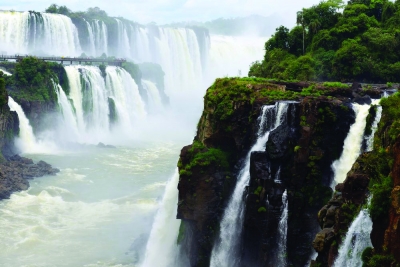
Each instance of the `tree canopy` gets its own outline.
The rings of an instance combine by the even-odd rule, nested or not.
[[[253,63],[250,69],[249,76],[291,80],[328,80],[372,82],[400,82],[400,76],[398,70],[400,66],[400,19],[400,0],[393,2],[386,0],[351,0],[346,4],[341,0],[326,0],[309,8],[305,8],[297,13],[297,26],[290,30],[283,26],[278,27],[275,33],[265,44],[265,54],[264,59]]]

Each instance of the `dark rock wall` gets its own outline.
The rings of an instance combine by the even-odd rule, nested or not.
[[[289,208],[287,253],[288,263],[294,266],[305,266],[313,253],[311,245],[315,235],[319,231],[318,218],[318,211],[333,194],[329,186],[332,178],[331,163],[340,156],[345,138],[351,125],[354,121],[354,113],[348,102],[326,97],[304,98],[300,103],[290,105],[289,121],[271,133],[265,152],[254,152],[251,156],[251,179],[245,195],[246,209],[241,254],[242,266],[276,266],[277,229],[282,210],[282,195],[287,189]],[[190,266],[208,266],[213,244],[219,230],[219,224],[225,207],[236,181],[236,176],[243,163],[243,159],[255,141],[258,128],[257,119],[264,103],[256,101],[251,105],[236,105],[231,120],[215,123],[212,110],[205,109],[199,123],[195,142],[199,142],[209,148],[216,147],[230,154],[229,167],[224,169],[215,162],[206,166],[195,166],[189,175],[181,172],[179,184],[178,219],[182,219],[180,244],[183,252],[190,258]],[[182,149],[179,166],[188,165],[192,160],[193,145]],[[281,182],[273,182],[279,169]]]
[[[276,266],[278,242],[277,238],[278,226],[282,211],[282,195],[286,189],[288,193],[289,210],[286,257],[290,266],[305,266],[309,260],[312,253],[311,244],[315,234],[319,229],[317,222],[317,214],[319,209],[333,193],[329,187],[332,178],[331,163],[340,156],[345,138],[351,125],[354,121],[354,113],[347,102],[320,97],[318,98],[307,98],[291,108],[295,111],[290,112],[291,121],[287,124],[280,127],[270,134],[266,151],[253,153],[251,159],[251,179],[247,192],[243,247],[243,266]],[[277,173],[280,169],[280,182],[273,181],[278,177]],[[267,170],[265,166],[270,166]]]
[[[11,112],[7,103],[0,108],[0,153],[1,151],[0,158],[0,163],[6,159],[14,155],[15,153],[15,149],[13,143],[14,137],[18,135],[19,131],[19,124],[18,117],[16,112]]]

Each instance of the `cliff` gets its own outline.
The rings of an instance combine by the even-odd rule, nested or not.
[[[272,105],[279,101],[295,100],[289,104],[288,121],[271,132],[264,151],[252,153],[250,159],[250,182],[244,194],[245,208],[243,232],[241,239],[240,256],[242,266],[277,266],[278,226],[283,207],[282,196],[286,190],[288,198],[288,224],[286,260],[290,266],[305,266],[313,252],[311,245],[315,235],[320,229],[318,222],[318,212],[333,194],[329,186],[333,175],[330,164],[340,156],[345,138],[354,119],[350,98],[359,101],[359,96],[352,93],[351,88],[338,84],[334,86],[324,86],[320,84],[308,84],[282,83],[260,79],[246,78],[216,79],[215,84],[208,89],[204,101],[204,109],[193,144],[182,149],[178,166],[180,171],[178,213],[178,219],[182,220],[178,241],[181,245],[183,253],[189,257],[191,266],[209,266],[212,247],[219,233],[219,226],[223,213],[236,182],[236,178],[242,166],[246,155],[257,138],[257,134],[261,109],[265,105]]]
[[[32,179],[34,177],[40,177],[46,175],[55,175],[60,170],[52,168],[49,164],[41,161],[34,165],[32,160],[14,155],[17,153],[14,144],[14,138],[18,136],[19,132],[19,122],[16,112],[11,112],[8,106],[8,95],[6,89],[6,85],[4,77],[0,74],[0,200],[2,199],[9,198],[12,192],[26,190],[29,186],[28,179]]]

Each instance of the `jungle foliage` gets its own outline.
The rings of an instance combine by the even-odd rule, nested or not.
[[[345,5],[343,0],[324,0],[317,5],[303,9],[297,13],[297,26],[290,30],[283,26],[278,27],[275,33],[265,44],[265,55],[263,60],[254,62],[249,70],[249,76],[285,79],[336,81],[350,81],[377,82],[400,81],[399,73],[400,69],[400,42],[400,0],[393,1],[385,0],[351,0]]]
[[[11,96],[16,99],[22,99],[30,101],[56,101],[57,97],[53,82],[62,84],[65,91],[68,87],[68,80],[66,76],[65,71],[60,64],[56,63],[45,62],[34,57],[26,57],[15,65],[14,74],[11,76],[5,76],[4,78],[6,81],[8,91]]]

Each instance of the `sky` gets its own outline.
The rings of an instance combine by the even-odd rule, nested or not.
[[[280,16],[288,27],[294,26],[296,12],[304,7],[309,7],[320,2],[320,0],[215,0],[0,0],[0,10],[7,10],[26,11],[30,10],[43,11],[53,3],[60,5],[65,5],[73,11],[85,11],[87,8],[96,6],[104,10],[111,16],[121,16],[134,21],[145,24],[151,22],[155,22],[161,24],[184,21],[207,21],[219,18],[227,18],[242,17],[254,14],[265,16],[269,16],[276,14]]]

